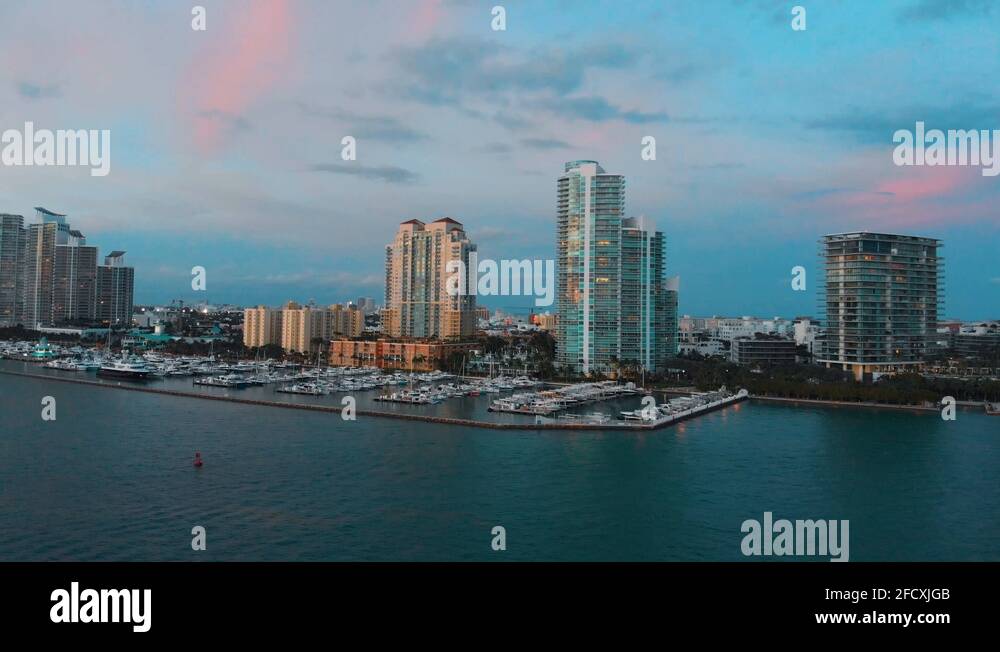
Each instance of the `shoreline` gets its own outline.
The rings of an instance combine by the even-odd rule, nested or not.
[[[731,405],[731,403],[694,414],[674,419],[668,422],[645,424],[621,421],[610,421],[606,423],[502,423],[456,418],[361,409],[355,409],[354,415],[396,419],[502,430],[596,430],[647,431],[659,429]],[[258,406],[305,410],[338,414],[343,412],[344,406],[327,406],[210,395],[150,387],[139,384],[122,384],[129,381],[113,383],[75,378],[67,378],[0,369],[0,375],[18,376],[38,380],[44,380],[178,397],[217,401]]]
[[[577,423],[500,423],[470,419],[390,412],[366,409],[355,409],[355,415],[421,421],[451,425],[506,430],[605,430],[610,429],[630,431],[656,430],[704,413],[700,413],[666,423],[642,424],[611,421],[601,424]],[[279,408],[308,410],[340,414],[344,406],[327,406],[212,395],[156,388],[137,384],[112,383],[76,378],[66,378],[0,369],[0,374],[46,380],[196,399],[200,399]],[[837,408],[863,408],[930,413],[940,413],[941,407],[932,406],[888,404],[884,403],[840,401],[824,399],[809,399],[778,397],[750,394],[746,400],[783,405],[795,405]],[[982,402],[966,401],[957,401],[956,405],[962,409],[978,411],[982,409]],[[670,390],[656,389],[652,392],[667,395],[690,395],[690,390]]]
[[[749,399],[753,401],[759,401],[783,404],[794,404],[813,405],[827,407],[836,407],[865,408],[926,412],[931,413],[941,413],[941,408],[936,406],[908,405],[868,402],[839,401],[822,399],[806,399],[755,395],[751,394]],[[965,409],[982,408],[983,402],[961,401],[956,401],[956,405]]]

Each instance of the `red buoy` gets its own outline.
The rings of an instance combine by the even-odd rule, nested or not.
[[[194,462],[193,463],[194,467],[198,468],[202,467],[203,463],[200,452],[196,451],[195,456]]]

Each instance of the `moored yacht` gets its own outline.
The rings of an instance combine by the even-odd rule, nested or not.
[[[121,358],[122,359],[110,360],[103,363],[97,373],[98,377],[105,377],[138,380],[144,380],[150,376],[151,371],[144,361],[140,360],[132,360]]]

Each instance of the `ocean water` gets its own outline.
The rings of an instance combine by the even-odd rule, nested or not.
[[[0,374],[0,560],[742,560],[740,523],[771,511],[775,518],[850,520],[850,560],[1000,560],[1000,418],[960,410],[957,421],[944,422],[935,414],[848,408],[810,408],[744,403],[653,432],[504,431],[365,417],[347,423],[337,415],[121,391]],[[444,404],[450,416],[473,416],[484,403]],[[42,397],[56,397],[57,420],[42,421]],[[192,551],[192,527],[206,528],[207,551]],[[493,551],[491,529],[505,527],[507,550]],[[200,470],[191,465],[196,449],[206,462]]]

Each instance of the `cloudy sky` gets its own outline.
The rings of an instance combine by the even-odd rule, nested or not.
[[[189,287],[193,265],[207,268],[208,301],[246,303],[315,299],[323,303],[382,294],[383,249],[401,220],[449,215],[463,222],[485,258],[552,258],[555,238],[555,183],[565,161],[587,157],[628,178],[627,211],[654,221],[667,234],[669,274],[681,275],[681,312],[692,314],[794,315],[816,313],[816,294],[791,291],[791,267],[804,265],[814,288],[819,236],[863,228],[945,239],[947,315],[971,320],[1000,314],[1000,177],[983,177],[977,168],[894,167],[892,133],[922,120],[932,129],[999,129],[1000,5],[989,0],[811,1],[730,0],[648,2],[397,0],[355,2],[291,0],[206,2],[207,31],[192,31],[191,1],[35,1],[0,5],[0,128],[112,129],[112,162],[109,176],[93,178],[85,168],[0,167],[0,211],[30,215],[37,204],[64,214],[104,252],[124,248],[137,271],[137,302],[206,298]],[[491,6],[507,8],[507,31],[491,31]],[[790,29],[793,4],[807,7],[807,31]],[[341,161],[341,138],[357,138],[357,161]],[[641,160],[641,140],[648,135],[657,140],[657,161]],[[522,298],[494,300],[493,306],[526,306]]]

